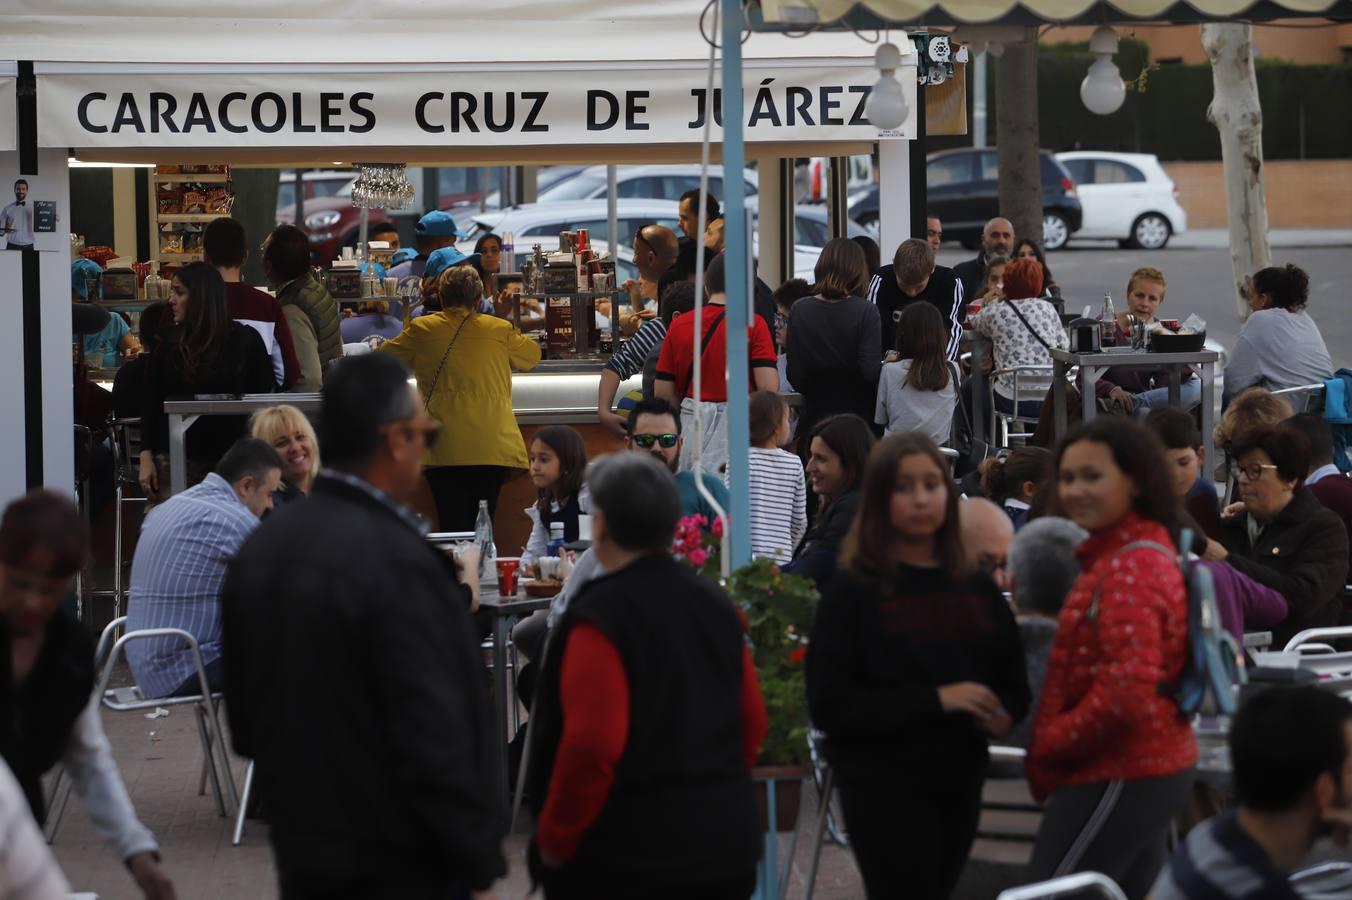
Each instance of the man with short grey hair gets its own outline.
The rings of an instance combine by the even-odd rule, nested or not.
[[[979,296],[983,287],[988,260],[996,256],[1010,257],[1015,239],[1014,226],[1008,218],[997,217],[988,221],[983,229],[981,242],[982,248],[975,258],[961,263],[954,267],[954,272],[962,282],[965,296],[970,297]]]
[[[1013,525],[1007,513],[992,501],[984,498],[968,498],[959,504],[959,520],[962,542],[969,565],[989,575],[1002,591],[1008,590],[1007,570],[1010,547],[1015,535]]]
[[[1005,742],[1011,746],[1027,746],[1057,626],[1057,619],[1066,596],[1082,571],[1075,551],[1088,536],[1088,532],[1069,520],[1055,517],[1042,517],[1031,521],[1017,533],[1009,550],[1008,571],[1033,699],[1029,714],[1011,733]]]
[[[683,508],[672,474],[649,454],[621,452],[594,461],[587,477],[593,504],[593,552],[609,574],[588,584],[568,607],[545,655],[532,713],[531,753],[525,785],[536,819],[531,874],[543,884],[546,898],[625,896],[640,884],[649,898],[746,897],[753,892],[760,846],[750,769],[765,733],[765,714],[750,653],[735,608],[719,585],[673,557],[669,549]],[[664,847],[680,847],[680,853],[653,852],[652,835],[660,832]]]

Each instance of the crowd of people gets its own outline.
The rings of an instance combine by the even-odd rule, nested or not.
[[[1241,871],[1274,885],[1304,857],[1319,823],[1350,826],[1342,778],[1352,770],[1352,704],[1314,689],[1271,689],[1243,707],[1230,734],[1238,810],[1197,827],[1170,862],[1167,836],[1194,787],[1197,740],[1173,693],[1189,655],[1189,596],[1179,552],[1211,572],[1222,626],[1234,635],[1269,629],[1278,648],[1302,629],[1340,623],[1352,544],[1352,482],[1338,470],[1330,423],[1271,393],[1331,377],[1329,357],[1307,313],[1308,278],[1292,266],[1255,273],[1252,317],[1235,351],[1217,440],[1230,462],[1223,505],[1193,411],[1201,392],[1194,374],[1173,408],[1159,374],[1110,369],[1099,384],[1104,412],[1047,447],[1015,447],[962,472],[972,366],[989,365],[997,410],[1039,418],[1050,378],[1005,375],[1044,365],[1067,338],[1042,250],[1001,218],[987,223],[978,257],[950,270],[934,260],[943,225],[931,216],[926,240],[905,240],[883,266],[870,239],[829,241],[810,284],[792,281],[761,297],[748,330],[748,382],[728,384],[725,270],[715,201],[698,236],[699,195],[682,198],[682,237],[657,224],[634,235],[639,272],[622,319],[630,338],[606,364],[597,396],[600,424],[624,438],[624,451],[589,460],[585,439],[571,426],[541,427],[527,443],[511,412],[511,373],[535,367],[541,350],[502,315],[494,284],[502,241],[483,237],[471,256],[454,248],[461,231],[447,212],[421,219],[415,254],[390,272],[416,290],[345,320],[310,269],[304,233],[282,226],[263,245],[275,298],[241,283],[245,234],[227,218],[207,228],[206,261],[176,271],[168,304],[142,317],[144,354],[120,393],[145,422],[139,480],[153,500],[133,555],[128,628],[180,627],[195,636],[203,662],[172,637],[135,642],[127,661],[147,698],[224,691],[234,749],[254,762],[284,896],[487,896],[506,869],[493,722],[473,613],[478,561],[436,551],[412,506],[426,484],[442,531],[472,531],[481,502],[495,515],[502,485],[526,473],[536,491],[523,563],[547,555],[552,535],[591,540],[551,607],[517,624],[512,639],[533,668],[531,745],[523,781],[536,821],[529,866],[549,898],[643,896],[741,898],[751,895],[760,845],[751,772],[766,732],[766,713],[740,616],[719,586],[671,556],[678,521],[697,514],[720,535],[730,503],[728,394],[749,393],[749,532],[753,554],[813,583],[821,596],[807,644],[805,706],[825,738],[855,856],[869,897],[950,896],[972,850],[992,743],[1027,748],[1026,780],[1043,809],[1028,880],[1090,870],[1109,874],[1128,896],[1204,899]],[[8,728],[1,750],[41,821],[36,779],[59,758],[102,784],[85,798],[149,896],[172,896],[152,839],[135,820],[98,725],[91,652],[80,628],[56,608],[89,549],[66,501],[42,492],[13,503],[0,524],[0,629],[16,665],[0,697],[47,729]],[[166,396],[323,388],[318,430],[292,405],[197,424],[188,434],[189,490],[165,498]],[[1166,297],[1164,273],[1141,266],[1126,285],[1130,314],[1149,323]],[[379,352],[344,356],[346,324],[368,315]],[[964,330],[990,339],[991,361],[960,359]],[[81,665],[60,674],[35,663],[58,650]],[[642,371],[642,395],[617,404],[618,386]],[[709,250],[696,299],[691,244]],[[30,668],[43,687],[18,691]],[[94,351],[125,352],[119,336]]]

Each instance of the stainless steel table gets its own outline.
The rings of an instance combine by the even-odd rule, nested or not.
[[[984,356],[994,348],[989,338],[971,329],[966,329],[963,333],[961,347],[970,348],[970,380],[972,385],[971,426],[973,443],[985,441],[985,429],[987,412],[985,408],[988,396],[987,378],[983,365]]]
[[[319,411],[322,399],[320,393],[269,393],[265,394],[247,394],[232,398],[228,397],[201,396],[190,400],[166,400],[164,404],[169,434],[170,480],[170,492],[175,495],[186,488],[185,436],[189,427],[202,415],[249,415],[259,410],[285,404],[294,406],[308,415]]]
[[[532,598],[528,597],[504,598],[500,596],[495,586],[482,585],[480,596],[480,609],[492,614],[492,638],[493,682],[496,740],[498,745],[497,762],[500,773],[500,784],[505,785],[504,815],[510,816],[512,786],[508,780],[508,736],[510,713],[508,694],[511,688],[512,703],[516,702],[514,689],[507,675],[507,648],[512,628],[520,618],[550,607],[553,598]]]
[[[1078,367],[1077,386],[1081,395],[1083,421],[1091,421],[1097,412],[1096,384],[1109,367],[1157,370],[1167,370],[1169,374],[1169,402],[1171,406],[1180,406],[1182,377],[1185,369],[1197,369],[1201,380],[1201,430],[1207,461],[1213,460],[1214,400],[1214,370],[1220,354],[1209,350],[1184,353],[1158,353],[1141,351],[1083,353],[1054,349],[1050,353],[1053,363],[1052,379],[1056,434],[1059,439],[1065,432],[1067,423],[1066,374],[1071,368]]]

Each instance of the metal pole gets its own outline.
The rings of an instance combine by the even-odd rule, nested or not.
[[[976,55],[972,69],[973,87],[973,109],[972,122],[973,146],[979,148],[987,147],[988,121],[987,81],[988,55],[984,51]]]
[[[623,239],[618,233],[617,190],[617,167],[614,163],[606,166],[607,182],[607,241],[612,257],[618,259],[618,248]]]
[[[723,149],[725,208],[733,212],[726,217],[726,246],[734,251],[725,256],[728,412],[729,483],[731,487],[730,562],[734,570],[750,562],[749,450],[748,385],[748,299],[745,295],[749,262],[743,249],[747,242],[745,218],[745,185],[741,174],[745,166],[743,127],[742,61],[741,44],[743,25],[742,0],[720,0],[724,128]]]
[[[910,190],[910,233],[912,237],[924,239],[927,229],[927,154],[925,134],[927,125],[925,87],[917,85],[915,113],[916,121],[916,136],[909,144],[910,159],[909,164]]]

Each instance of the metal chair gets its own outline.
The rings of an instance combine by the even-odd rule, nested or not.
[[[805,887],[805,900],[812,900],[815,892],[815,885],[823,843],[828,835],[833,842],[841,846],[848,846],[849,842],[839,812],[834,805],[834,773],[826,759],[825,750],[826,734],[814,728],[809,728],[807,742],[814,783],[818,792],[818,811],[810,865]]]
[[[1326,642],[1332,639],[1352,639],[1352,626],[1338,626],[1336,627],[1314,628],[1303,630],[1292,637],[1283,648],[1285,652],[1294,652],[1303,645],[1319,642]]]
[[[115,488],[115,520],[113,554],[113,585],[112,589],[91,591],[89,597],[111,597],[113,601],[112,617],[116,619],[124,615],[127,593],[123,550],[124,504],[146,504],[149,500],[140,493],[138,462],[141,420],[137,418],[113,419],[109,426],[109,436],[113,453]]]
[[[1044,379],[1050,379],[1054,367],[1040,366],[1021,366],[995,370],[988,375],[988,404],[990,412],[989,431],[1000,448],[1009,448],[1013,440],[1017,439],[1020,445],[1024,444],[1037,426],[1038,418],[1018,414],[1018,404],[1032,400],[1042,402],[1046,391],[1034,389],[1030,394],[1027,388],[1020,389],[1020,380],[1034,375]],[[1004,376],[1010,380],[1015,403],[1015,411],[1011,413],[1002,412],[997,409],[995,401],[995,385]],[[1021,427],[1016,431],[1012,430],[1014,423]]]
[[[1118,885],[1105,875],[1095,872],[1084,872],[1046,881],[1005,890],[998,895],[996,900],[1044,900],[1084,891],[1093,893],[1108,900],[1126,900],[1126,896]]]
[[[224,733],[221,729],[217,709],[224,694],[210,692],[204,664],[197,641],[189,632],[174,628],[146,629],[123,633],[120,637],[114,637],[119,630],[125,629],[126,617],[119,617],[109,624],[100,636],[95,655],[96,667],[102,659],[102,671],[95,694],[104,708],[116,712],[146,711],[161,707],[193,705],[204,757],[202,774],[199,784],[199,794],[205,793],[205,780],[210,779],[219,815],[223,817],[227,815],[214,748],[218,742],[225,782],[232,803],[239,804]],[[193,656],[201,694],[146,700],[136,685],[113,689],[109,687],[113,672],[128,643],[138,640],[176,636],[187,644]],[[47,831],[48,843],[54,842],[69,796],[71,785],[63,770],[58,772],[52,787],[50,808],[53,812]]]
[[[990,745],[989,750],[989,761],[986,772],[986,784],[996,781],[1023,781],[1027,752],[1025,748],[1014,746]],[[1034,802],[988,800],[983,797],[981,809],[987,811],[1041,816],[1042,807]],[[1029,831],[979,828],[977,838],[1012,843],[1032,843],[1035,837],[1036,828]]]
[[[1342,861],[1330,861],[1308,867],[1292,874],[1289,880],[1301,896],[1310,900],[1334,900],[1352,895],[1352,862]]]
[[[1324,382],[1279,389],[1270,392],[1275,396],[1285,396],[1295,413],[1310,411],[1312,402],[1317,398],[1322,398],[1325,387]]]

